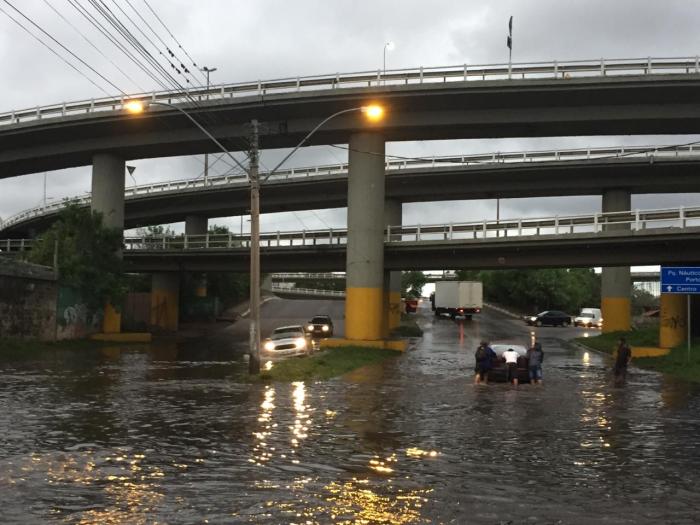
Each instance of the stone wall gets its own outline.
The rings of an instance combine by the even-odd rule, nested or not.
[[[55,275],[52,268],[22,262],[0,255],[0,337],[7,337],[50,341],[55,340],[56,332],[56,323],[57,285]]]

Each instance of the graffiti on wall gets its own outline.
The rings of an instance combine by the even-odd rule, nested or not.
[[[61,287],[58,294],[57,309],[57,339],[81,338],[100,331],[103,313],[101,309],[90,309],[82,299],[79,293],[72,289]]]

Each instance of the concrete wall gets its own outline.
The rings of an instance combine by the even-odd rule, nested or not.
[[[45,267],[11,260],[0,256],[0,337],[7,337],[51,341],[55,339],[56,331],[56,317],[57,283],[52,269]]]
[[[92,334],[100,332],[102,326],[103,316],[103,310],[100,308],[95,309],[88,307],[81,294],[71,288],[59,287],[55,308],[56,310],[56,340],[84,338]]]

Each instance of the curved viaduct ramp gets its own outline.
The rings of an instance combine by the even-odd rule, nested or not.
[[[634,194],[700,192],[700,179],[697,174],[700,163],[700,148],[684,147],[671,149],[650,147],[606,148],[504,153],[485,155],[439,157],[421,162],[392,161],[387,164],[387,198],[404,202],[427,202],[453,200],[585,195],[600,195],[603,191],[622,187]],[[125,228],[183,221],[187,215],[214,217],[245,215],[249,207],[249,187],[244,178],[220,176],[204,181],[178,181],[128,188],[125,201]],[[262,191],[262,210],[266,213],[342,207],[347,206],[347,164],[284,171],[264,185]],[[31,232],[48,228],[61,208],[61,204],[24,211],[0,225],[1,235],[11,237],[30,237]]]
[[[388,110],[383,122],[369,125],[357,112],[336,117],[313,136],[309,144],[347,143],[349,135],[374,127],[381,130],[387,141],[514,137],[696,133],[700,124],[700,77],[697,58],[678,59],[645,59],[514,65],[512,69],[498,66],[436,68],[338,75],[216,87],[191,93],[198,101],[176,93],[152,94],[152,98],[174,102],[188,101],[180,106],[205,123],[210,131],[232,150],[240,150],[249,133],[248,124],[253,117],[261,122],[260,141],[263,148],[292,147],[324,118],[338,111],[380,101]],[[68,104],[0,115],[0,178],[90,164],[95,152],[111,153],[129,159],[195,154],[216,151],[213,143],[175,109],[154,108],[139,116],[124,113],[121,99]]]

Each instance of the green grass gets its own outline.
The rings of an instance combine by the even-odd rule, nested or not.
[[[399,355],[397,351],[355,346],[347,346],[343,347],[331,348],[318,354],[307,357],[288,359],[274,363],[272,370],[264,370],[258,375],[259,380],[287,382],[317,379],[327,379],[341,375],[361,367],[382,362],[388,359]]]
[[[616,350],[620,337],[625,337],[629,346],[649,346],[654,347],[658,346],[658,326],[651,326],[627,332],[613,332],[601,334],[597,336],[585,338],[581,337],[575,339],[577,342],[594,349],[611,354]]]
[[[653,370],[692,382],[700,382],[700,344],[691,345],[690,360],[688,360],[687,346],[684,344],[672,349],[668,355],[658,357],[638,358],[633,358],[633,364],[642,368]],[[658,346],[658,325],[628,332],[614,332],[588,338],[577,338],[576,341],[590,348],[611,354],[615,351],[619,337],[625,337],[630,346],[649,346],[654,347]]]

